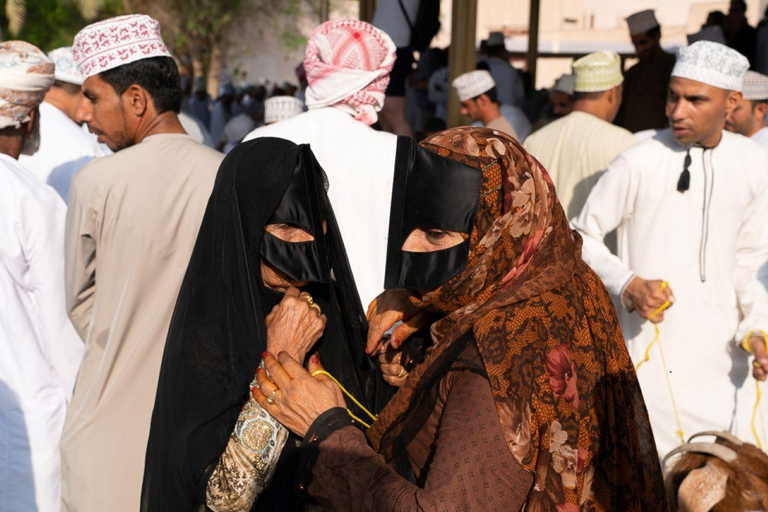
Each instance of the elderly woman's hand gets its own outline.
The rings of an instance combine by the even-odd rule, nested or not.
[[[402,345],[403,341],[427,325],[432,321],[432,315],[417,308],[411,303],[408,293],[404,290],[386,290],[375,299],[369,306],[367,313],[369,328],[366,349],[366,354],[372,354],[382,349],[383,335],[398,322],[404,322],[393,330],[391,337],[391,348],[398,348]]]
[[[311,372],[323,369],[316,354],[309,360],[309,372],[286,352],[281,352],[276,359],[270,352],[264,352],[263,359],[266,371],[260,368],[257,372],[257,387],[252,388],[252,393],[257,402],[278,421],[297,435],[303,437],[316,418],[327,410],[337,407],[346,407],[340,388],[334,381],[324,375],[312,377]]]
[[[275,355],[283,351],[302,364],[307,353],[322,335],[328,318],[319,311],[319,306],[312,306],[311,297],[307,292],[300,292],[295,288],[291,287],[286,292],[282,300],[267,316],[265,320],[267,335],[267,350]]]

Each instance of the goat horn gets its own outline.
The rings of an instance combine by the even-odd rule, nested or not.
[[[695,438],[703,436],[712,436],[730,441],[732,443],[737,446],[740,446],[744,444],[741,440],[729,432],[725,431],[704,431],[695,434],[690,437],[688,441],[689,443]]]
[[[715,456],[727,463],[730,463],[736,459],[737,455],[735,451],[725,446],[713,443],[686,443],[686,444],[670,451],[664,458],[662,462],[662,466],[665,467],[668,460],[675,455],[692,452],[697,453],[704,453]]]

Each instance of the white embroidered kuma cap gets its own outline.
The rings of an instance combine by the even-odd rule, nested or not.
[[[268,124],[286,120],[296,116],[302,113],[304,106],[303,102],[296,98],[289,96],[276,96],[267,99],[264,103],[265,113],[264,122]]]
[[[654,11],[649,9],[638,12],[631,15],[626,18],[630,33],[631,36],[641,35],[646,33],[650,30],[659,27],[659,24],[655,16]]]
[[[73,57],[85,79],[105,71],[141,60],[154,57],[171,57],[161,35],[160,25],[158,21],[146,15],[135,14],[112,18],[89,25],[83,29],[75,36],[72,48]]]
[[[73,57],[71,47],[62,47],[48,52],[48,57],[55,63],[55,80],[81,86],[84,81],[84,77],[80,72]]]
[[[466,101],[475,98],[480,95],[487,92],[496,86],[496,84],[491,74],[486,70],[476,70],[461,75],[453,80],[452,84],[456,91],[460,101]]]
[[[552,88],[553,91],[561,92],[573,97],[574,92],[575,82],[574,75],[572,74],[563,74],[555,83]]]
[[[749,65],[748,59],[736,51],[722,44],[709,41],[699,41],[680,50],[671,76],[688,79],[704,83],[722,89],[736,91],[742,91],[743,79]]]
[[[762,101],[768,99],[768,76],[762,74],[754,71],[747,71],[743,80],[743,98],[747,100],[753,100]]]

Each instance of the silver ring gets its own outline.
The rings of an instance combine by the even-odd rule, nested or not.
[[[266,395],[266,402],[271,405],[274,405],[275,403],[274,397],[276,396],[277,390],[278,389],[274,389],[267,397]]]

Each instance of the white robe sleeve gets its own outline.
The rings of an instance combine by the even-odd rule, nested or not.
[[[743,224],[740,228],[736,244],[736,261],[734,279],[735,288],[742,316],[736,335],[736,342],[740,343],[749,331],[756,330],[768,331],[768,173],[767,169],[759,188],[746,211]]]
[[[71,397],[84,348],[83,343],[78,336],[68,316],[65,305],[64,274],[64,236],[65,206],[61,199],[50,189],[41,189],[23,200],[21,208],[25,226],[21,235],[23,248],[29,267],[26,283],[30,290],[38,313],[38,319],[41,331],[41,349],[66,392],[67,400]]]
[[[73,180],[70,192],[70,204],[67,212],[66,229],[65,272],[66,296],[66,304],[69,316],[81,338],[86,339],[93,315],[96,269],[96,242],[94,238],[96,229],[96,214],[85,200],[78,186],[77,175]]]
[[[604,241],[605,236],[630,218],[632,213],[637,186],[633,179],[629,162],[621,155],[613,161],[592,190],[580,214],[571,221],[573,227],[583,236],[583,259],[599,276],[613,295],[620,297],[624,288],[634,274],[620,258],[610,252]]]

